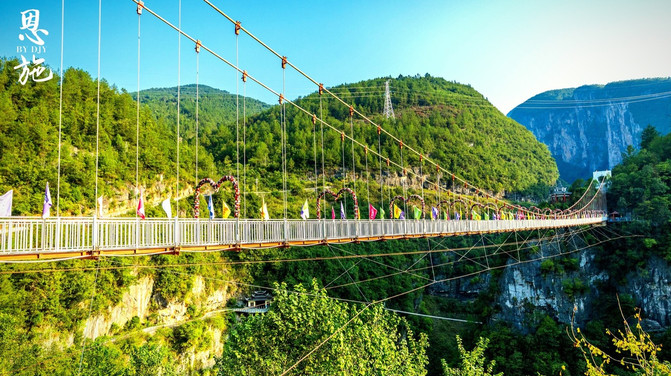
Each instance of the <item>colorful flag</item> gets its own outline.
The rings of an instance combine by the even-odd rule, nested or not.
[[[346,216],[343,204],[344,203],[340,202],[340,215],[341,219],[346,219]]]
[[[5,195],[0,196],[0,217],[7,217],[11,216],[12,203],[13,197],[13,190],[9,190],[9,191],[4,194]]]
[[[306,199],[303,205],[301,210],[300,215],[303,220],[307,220],[309,217],[309,209],[308,200]]]
[[[332,206],[332,220],[334,220],[336,218],[334,209]]]
[[[260,211],[262,221],[263,220],[269,220],[269,215],[268,210],[264,199]]]
[[[472,210],[472,220],[481,220],[481,218],[479,214],[473,209]]]
[[[455,220],[460,220],[461,218],[461,212],[456,212],[455,215]]]
[[[486,212],[482,215],[484,216],[484,220],[489,220],[489,214],[490,213]]]
[[[401,211],[400,216],[399,214],[399,219],[405,220],[406,218],[405,219],[405,215],[404,211]]]
[[[373,220],[376,218],[378,211],[373,205],[369,203],[369,217],[372,221]]]
[[[164,200],[161,205],[166,214],[168,219],[172,218],[171,209],[170,198],[168,198]]]
[[[228,206],[225,201],[222,200],[222,218],[225,219],[229,217],[231,213],[231,209]]]
[[[43,204],[42,218],[46,218],[50,216],[50,208],[53,204],[51,198],[48,182],[47,181],[46,185],[44,197]]]
[[[413,213],[413,218],[416,219],[421,219],[422,213],[422,212],[417,206],[413,205],[412,207]]]
[[[103,196],[99,196],[97,200],[98,206],[98,217],[102,218],[104,216],[103,207]]]
[[[384,219],[386,213],[385,212],[383,206],[381,206],[380,211],[380,218],[383,219]]]
[[[213,206],[212,195],[208,195],[207,204],[208,209],[209,213],[209,217],[210,219],[214,219],[215,217],[214,207]]]
[[[439,211],[436,207],[432,207],[432,215],[431,219],[433,220],[437,220],[439,217]]]
[[[450,217],[448,212],[446,211],[444,211],[443,214],[443,220],[450,220]]]
[[[142,195],[142,191],[140,191],[138,206],[136,213],[141,219],[145,219],[145,212],[144,201]]]
[[[401,209],[395,204],[394,203],[393,210],[393,217],[396,219],[403,219],[405,218],[400,218],[402,213],[403,213]]]

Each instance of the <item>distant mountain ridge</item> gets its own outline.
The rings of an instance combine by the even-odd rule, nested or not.
[[[220,89],[201,84],[196,88],[196,84],[188,84],[180,87],[180,113],[185,116],[180,121],[195,122],[196,104],[196,94],[198,94],[199,124],[201,130],[208,131],[219,124],[236,122],[236,95]],[[157,118],[162,117],[174,124],[176,120],[177,86],[166,88],[153,88],[140,91],[141,102],[149,107]],[[251,116],[269,108],[268,104],[250,97],[244,97],[245,114]],[[243,116],[243,95],[238,95],[237,100],[237,109],[240,120]],[[195,128],[195,123],[187,126]],[[133,99],[137,93],[132,93]]]
[[[647,125],[651,125],[664,135],[671,131],[671,78],[652,78],[614,82],[604,85],[588,85],[579,87],[546,91],[531,98],[509,112],[508,116],[526,127],[535,135],[537,139],[547,145],[556,161],[562,178],[568,181],[591,176],[592,171],[610,169],[621,161],[621,155],[629,145],[639,147],[641,133]]]

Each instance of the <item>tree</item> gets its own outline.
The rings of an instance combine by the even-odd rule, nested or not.
[[[468,351],[464,348],[461,337],[457,335],[456,338],[462,364],[460,368],[450,368],[444,360],[441,361],[443,365],[445,376],[503,376],[503,373],[493,374],[493,369],[495,365],[495,361],[493,360],[488,363],[485,368],[485,358],[484,353],[489,343],[489,339],[480,337],[475,347],[472,351]]]
[[[222,355],[216,362],[219,375],[279,375],[303,359],[293,370],[298,374],[327,374],[350,375],[376,374],[393,375],[425,375],[428,359],[425,353],[428,338],[423,334],[416,338],[405,320],[387,311],[380,305],[361,306],[342,303],[327,296],[325,290],[319,289],[314,280],[310,290],[300,285],[295,286],[296,293],[287,290],[286,284],[278,285],[270,312],[249,317],[231,331]]]
[[[648,124],[641,134],[641,141],[640,145],[641,149],[647,149],[650,145],[652,141],[660,136],[659,132],[655,129],[652,125]]]
[[[610,364],[619,365],[635,372],[636,375],[671,375],[671,363],[659,360],[656,353],[661,350],[661,346],[655,344],[651,339],[650,335],[642,329],[640,310],[634,316],[637,321],[634,330],[626,320],[624,320],[624,332],[619,330],[617,335],[607,329],[606,333],[611,336],[612,342],[618,355],[614,356],[607,353],[600,348],[588,341],[578,328],[574,328],[573,323],[569,335],[574,344],[582,353],[587,365],[586,376],[607,376],[612,374],[606,370]]]
[[[128,372],[128,376],[145,376],[156,375],[169,376],[175,374],[169,359],[169,354],[166,348],[159,345],[149,344],[145,344],[138,347],[133,347],[130,354],[130,364],[131,366]]]
[[[98,342],[85,349],[82,361],[81,375],[90,376],[125,376],[127,373],[127,369],[124,363],[123,354],[118,348],[111,346],[106,346]]]

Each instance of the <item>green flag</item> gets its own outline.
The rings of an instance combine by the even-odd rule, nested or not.
[[[379,211],[380,213],[380,219],[384,219],[385,217],[385,212],[382,206],[381,206]]]
[[[421,219],[422,212],[417,206],[413,205],[413,218],[416,219]]]

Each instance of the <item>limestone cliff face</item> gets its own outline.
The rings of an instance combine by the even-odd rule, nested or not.
[[[159,328],[174,328],[193,320],[188,313],[188,306],[196,304],[204,315],[195,319],[205,318],[221,312],[235,291],[234,284],[212,291],[206,291],[204,278],[198,275],[193,278],[192,287],[184,301],[177,300],[167,301],[154,291],[154,280],[149,277],[144,277],[137,280],[135,284],[131,285],[118,304],[110,307],[102,314],[90,317],[85,323],[83,334],[87,339],[91,339],[112,334],[114,326],[122,328],[136,316],[141,323],[146,323],[150,316],[153,316],[153,326],[145,327],[141,331],[153,336]],[[191,347],[179,355],[177,371],[181,374],[188,374],[194,370],[198,370],[214,366],[215,361],[214,357],[222,352],[225,339],[222,330],[207,325],[211,340],[209,346],[202,351]],[[72,334],[67,341],[67,345],[72,345]],[[60,340],[59,334],[55,334],[55,340]],[[45,347],[52,344],[46,342]]]
[[[583,86],[578,88],[554,90],[542,93],[531,98],[512,110],[508,116],[528,128],[538,140],[547,145],[552,155],[556,159],[561,177],[570,182],[578,178],[590,177],[592,171],[610,169],[621,161],[621,155],[629,145],[638,147],[643,129],[650,124],[666,135],[671,129],[671,77],[617,82],[603,86],[597,85]]]
[[[573,268],[567,268],[562,272],[542,270],[541,261],[526,263],[505,268],[498,280],[498,293],[495,300],[495,313],[491,320],[505,322],[523,332],[528,332],[534,328],[533,313],[542,312],[565,324],[570,323],[573,315],[576,323],[580,325],[597,318],[598,307],[594,305],[600,296],[602,287],[610,282],[610,276],[596,262],[596,250],[588,249],[572,255],[578,261]],[[647,262],[645,268],[627,275],[625,284],[617,287],[618,294],[629,294],[634,300],[634,304],[642,310],[645,330],[654,331],[671,326],[671,264],[653,255]],[[490,284],[492,274],[484,274],[471,279],[455,280],[445,284],[438,284],[431,290],[432,294],[455,298],[465,301],[473,300],[480,293],[485,291]],[[539,253],[545,256],[557,255],[558,250],[554,244],[539,244]],[[561,263],[558,258],[552,258],[555,264]]]
[[[638,306],[642,309],[643,316],[649,320],[648,323],[654,330],[656,322],[662,327],[667,327],[671,326],[671,266],[665,261],[653,255],[648,261],[645,268],[636,272],[630,273],[627,277],[627,284],[622,289],[636,298]]]
[[[575,321],[580,324],[594,318],[594,303],[599,294],[598,283],[607,281],[608,275],[594,264],[595,255],[593,251],[585,251],[578,255],[578,270],[558,274],[554,272],[542,273],[540,261],[518,265],[505,269],[499,284],[501,292],[497,299],[497,304],[500,310],[493,319],[505,321],[525,332],[529,325],[528,319],[533,312],[540,310],[562,323],[570,323],[574,313]],[[541,250],[546,256],[557,252],[546,245],[541,245]],[[581,283],[583,287],[579,289],[574,288],[576,283]]]
[[[529,324],[526,320],[534,310],[542,310],[560,322],[569,323],[575,309],[575,320],[579,325],[596,318],[594,303],[599,296],[599,284],[608,282],[610,276],[594,262],[596,254],[593,249],[579,253],[579,270],[559,275],[555,273],[542,274],[539,262],[524,264],[506,269],[500,281],[500,294],[497,300],[500,310],[495,319],[503,320],[524,331]],[[641,308],[647,330],[652,331],[671,326],[671,265],[656,256],[652,256],[644,269],[628,274],[626,284],[618,287],[618,293],[631,295],[636,306]],[[571,282],[579,280],[584,286],[584,290],[569,292],[567,286],[572,286]]]

